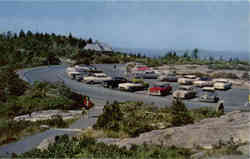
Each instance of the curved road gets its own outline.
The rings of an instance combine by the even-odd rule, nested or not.
[[[140,94],[125,92],[103,88],[99,86],[86,85],[86,84],[71,80],[66,76],[65,71],[66,66],[61,65],[59,66],[41,67],[21,70],[17,72],[22,78],[32,84],[35,81],[43,81],[56,82],[60,81],[66,83],[64,84],[74,91],[90,96],[93,101],[94,101],[96,106],[89,111],[88,118],[83,118],[77,121],[69,127],[73,129],[78,128],[86,128],[93,125],[96,121],[96,117],[101,113],[103,105],[108,101],[112,102],[113,100],[122,101],[142,101],[148,104],[154,104],[155,106],[162,107],[171,104],[171,96],[163,97],[157,97]],[[27,137],[17,142],[6,145],[0,147],[0,156],[6,156],[13,152],[18,153],[22,153],[31,149],[37,146],[44,139],[58,135],[66,134],[73,135],[75,134],[75,132],[59,130],[50,129],[50,130]],[[243,109],[244,102],[247,101],[247,96],[249,91],[246,89],[230,89],[232,90],[218,92],[219,96],[223,98],[225,106],[225,110],[228,111]],[[113,69],[113,65],[100,64],[95,66],[102,70],[106,73],[111,76],[124,76],[124,65],[117,65],[117,69]],[[193,100],[185,101],[185,104],[190,108],[194,108],[198,107],[205,106],[215,107],[215,104],[202,103],[194,99]]]

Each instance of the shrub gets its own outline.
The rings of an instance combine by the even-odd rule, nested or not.
[[[116,102],[112,103],[114,104],[109,105],[105,105],[103,111],[102,115],[99,116],[97,121],[95,125],[94,124],[94,128],[101,128],[115,131],[119,131],[120,130],[120,126],[119,122],[122,120],[123,116],[122,111],[121,113],[120,105]]]
[[[173,102],[170,108],[170,113],[171,111],[172,118],[171,122],[173,126],[179,126],[193,123],[194,121],[194,120],[190,115],[188,110],[183,102],[179,99],[175,100],[173,100]]]
[[[191,154],[192,154],[190,150],[182,148],[171,147],[167,148],[155,145],[146,145],[148,144],[140,145],[132,145],[130,149],[124,147],[120,148],[116,145],[107,145],[103,143],[98,143],[94,138],[84,137],[80,139],[73,138],[71,139],[65,135],[61,136],[57,136],[54,144],[49,145],[48,149],[44,150],[34,149],[28,152],[15,156],[21,158],[75,158],[153,158],[164,159],[168,158],[175,159],[181,159],[190,158]]]
[[[97,122],[93,127],[98,131],[103,130],[104,136],[122,137],[125,136],[135,137],[142,133],[147,132],[153,130],[165,128],[172,126],[179,126],[188,124],[192,124],[194,121],[198,121],[202,119],[212,117],[216,117],[217,113],[213,110],[209,108],[203,108],[188,110],[182,101],[178,99],[178,100],[174,101],[170,107],[161,108],[157,108],[143,104],[143,102],[126,102],[122,103],[114,102],[113,104],[109,104],[105,105],[103,113],[98,117]]]

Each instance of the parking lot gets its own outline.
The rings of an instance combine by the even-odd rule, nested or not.
[[[224,105],[229,109],[235,109],[240,107],[244,108],[244,104],[248,101],[248,96],[249,90],[247,89],[237,88],[233,88],[228,90],[222,91],[218,91],[217,89],[216,94],[219,96],[220,100],[224,100]],[[114,65],[110,64],[98,64],[94,66],[98,68],[97,69],[101,70],[108,75],[112,77],[120,76],[127,77],[129,76],[125,73],[125,65],[120,64],[116,65],[116,69],[114,69]],[[191,105],[193,103],[199,104],[199,98],[202,93],[202,92],[201,88],[195,87],[195,90],[197,93],[195,98],[183,100]],[[172,101],[173,98],[171,94],[170,94],[166,96],[158,96],[153,98],[157,99],[158,98],[159,100],[163,99],[168,101]],[[160,82],[156,79],[146,79],[143,81],[147,82],[151,86]],[[148,95],[149,97],[147,90],[142,91],[137,91],[133,93],[142,96],[146,97],[146,99]],[[168,83],[172,86],[173,90],[172,92],[174,92],[179,86],[179,84],[175,82],[166,82]],[[99,85],[91,86],[92,87],[102,87],[100,84]],[[116,89],[112,90],[115,91],[119,91],[120,93],[120,90]],[[203,104],[208,105],[204,103],[203,103],[201,105]],[[103,89],[107,89],[109,88],[105,88]],[[212,104],[210,103],[210,105],[214,105]]]

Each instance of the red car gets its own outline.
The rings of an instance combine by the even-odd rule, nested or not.
[[[150,88],[149,87],[148,93],[149,95],[153,95],[164,96],[171,93],[172,89],[172,86],[168,84],[156,84],[156,85]]]

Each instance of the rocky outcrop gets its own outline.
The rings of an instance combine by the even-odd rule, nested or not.
[[[250,143],[250,112],[242,112],[236,111],[227,114],[218,118],[213,118],[205,119],[197,123],[180,127],[176,127],[160,130],[156,130],[146,133],[141,134],[138,138],[129,138],[120,140],[116,142],[112,142],[112,144],[116,144],[120,146],[120,147],[124,146],[129,147],[133,144],[141,144],[145,143],[150,144],[154,144],[166,146],[172,146],[188,148],[201,147],[205,149],[211,149],[215,146],[221,143],[226,143],[230,142],[239,143]]]
[[[52,119],[54,115],[55,116],[61,116],[63,120],[72,119],[76,118],[77,117],[81,116],[82,112],[82,110],[69,110],[65,111],[61,110],[43,110],[45,111],[34,112],[30,114],[32,115],[23,115],[15,117],[14,120],[19,121],[23,120],[30,121],[38,121]]]

